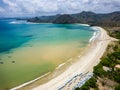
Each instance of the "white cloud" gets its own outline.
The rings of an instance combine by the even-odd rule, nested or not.
[[[113,11],[120,10],[120,0],[3,0],[3,1],[5,5],[4,7],[3,7],[6,12],[10,14],[9,15],[13,16],[18,15],[18,16],[27,15],[25,16],[32,15],[41,15],[45,14],[48,15],[46,14],[68,13],[75,13],[80,12],[85,10],[86,11],[104,12],[109,12]]]
[[[0,7],[0,11],[1,13],[5,11],[2,7]]]
[[[10,6],[17,6],[15,3],[9,0],[3,0],[4,3],[9,5]]]
[[[42,7],[43,11],[48,12],[54,12],[58,10],[58,3],[48,2],[46,4],[46,2],[42,4]]]
[[[1,6],[0,8],[0,17],[3,16],[4,16],[5,11]]]

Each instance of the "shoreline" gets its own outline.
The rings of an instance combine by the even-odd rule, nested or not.
[[[107,34],[107,33],[103,28],[96,26],[92,27],[96,29],[96,30],[100,30],[100,32],[96,35],[94,35],[94,38],[92,42],[90,42],[90,44],[88,48],[89,49],[85,51],[85,55],[82,55],[77,62],[73,63],[73,65],[72,65],[61,74],[56,77],[52,79],[46,83],[32,89],[33,90],[54,90],[58,89],[58,87],[62,86],[67,80],[75,75],[80,73],[84,73],[90,71],[88,72],[92,72],[94,66],[98,63],[99,63],[100,59],[104,53],[107,47],[107,46],[111,40],[111,39]],[[92,52],[94,53],[91,53]]]
[[[22,47],[18,48],[20,47],[11,50],[10,52],[5,54],[5,55],[2,56],[2,59],[6,59],[6,61],[9,60],[7,61],[12,60],[16,60],[16,64],[17,62],[17,60],[21,60],[19,61],[24,60],[24,55],[26,58],[27,54],[29,57],[30,58],[25,59],[28,60],[32,60],[32,58],[31,57],[33,56],[29,56],[30,55],[35,55],[30,52],[34,52],[34,50],[37,51],[38,50],[38,52],[37,52],[35,53],[39,53],[40,50],[38,48],[37,50],[37,47],[33,45],[34,46],[27,46],[27,43],[25,43],[26,46],[22,49],[20,48]],[[36,78],[38,77],[36,77],[30,80],[27,80],[24,82],[20,84],[18,84],[13,87],[10,88],[12,88],[16,87],[28,82],[32,82],[30,81],[33,80]],[[58,71],[56,76],[56,72],[53,78],[62,73],[62,71],[64,68],[62,67],[66,66],[65,67],[67,66],[65,65],[60,68],[61,69],[62,68],[61,72],[59,69],[60,73]],[[71,48],[68,49],[73,52],[72,46],[73,47],[74,47],[74,43],[69,44],[71,45]],[[25,49],[26,53],[29,48],[29,53],[25,54],[24,52],[22,53],[21,53],[23,49],[24,51]],[[61,49],[68,50],[66,48],[64,49],[62,45],[64,44],[62,42],[61,45],[62,48],[59,49],[63,50]],[[71,54],[70,57],[66,58],[65,61],[70,59],[72,56]],[[76,54],[77,55],[72,57],[76,57],[79,52]],[[30,76],[27,76],[28,75],[30,74],[26,74],[26,76],[28,77]],[[46,53],[45,51],[45,55],[48,55]],[[59,64],[58,64],[55,66],[59,66]],[[33,60],[35,59],[36,60],[35,56]],[[19,77],[21,76],[19,76],[18,79],[21,79]],[[57,48],[55,47],[53,46],[53,48]],[[21,57],[19,58],[17,59],[17,57]],[[9,80],[10,79],[6,80],[9,81]],[[40,78],[39,82],[41,80]],[[92,35],[91,33],[91,35],[90,38]],[[89,39],[88,37],[88,39],[87,42]],[[35,49],[33,48],[36,47]],[[51,52],[50,49],[49,51]],[[10,57],[12,58],[7,58]],[[21,64],[20,62],[19,65]],[[24,44],[22,45],[24,46]],[[67,47],[69,47],[68,45]],[[79,50],[81,50],[80,48]],[[37,70],[39,70],[38,68]],[[45,74],[44,72],[43,74]],[[78,39],[79,41],[79,38]],[[64,54],[65,56],[65,53]],[[63,55],[62,56],[63,58]],[[7,56],[9,57],[6,57]]]
[[[69,68],[75,64],[75,63],[78,63],[78,61],[81,61],[81,59],[83,56],[86,56],[84,54],[88,53],[89,52],[89,50],[96,43],[96,39],[98,39],[99,36],[101,32],[100,27],[96,27],[96,26],[90,28],[93,28],[93,30],[95,30],[95,32],[93,33],[93,36],[89,39],[89,43],[87,47],[87,50],[85,49],[85,52],[83,53],[83,55],[80,55],[80,57],[78,57],[80,59],[73,63],[72,65],[69,66],[65,71],[62,72],[60,75],[58,75],[52,79],[47,82],[45,84],[55,79],[55,78],[57,78],[58,76],[61,76],[64,72],[68,71]],[[37,78],[28,82],[24,83],[18,86],[14,87],[12,89],[9,90],[16,90],[16,89],[20,89],[37,81],[38,80],[45,77],[44,76],[46,76],[46,74],[48,75],[49,73],[47,73]],[[56,69],[62,68],[66,64],[66,62],[59,65],[58,67],[56,67]],[[33,88],[33,90],[43,90],[39,88],[39,86],[38,86],[38,89],[37,88]],[[47,88],[45,88],[46,90],[52,90],[52,89],[47,89]],[[39,85],[42,86],[42,84]],[[97,40],[98,41],[98,40]],[[76,67],[76,66],[75,66]],[[75,74],[74,74],[75,75]],[[67,81],[67,80],[66,80]],[[44,84],[43,84],[44,85]],[[51,87],[51,86],[50,86]],[[59,86],[60,87],[60,86]],[[44,88],[43,88],[44,89]]]
[[[75,24],[86,26],[91,26],[88,24],[77,23]]]
[[[16,87],[9,89],[12,90],[16,90],[21,88],[34,82],[50,74],[52,72],[49,72],[35,79],[28,82],[22,84]]]
[[[101,31],[97,28],[93,26],[94,27],[90,27],[94,30],[93,36],[89,39],[89,43],[95,42],[94,41],[99,35]]]

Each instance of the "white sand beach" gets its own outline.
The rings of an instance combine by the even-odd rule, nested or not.
[[[90,72],[92,72],[94,66],[99,63],[100,59],[104,53],[107,47],[107,46],[112,39],[110,39],[112,38],[108,36],[106,31],[103,28],[99,27],[95,26],[97,27],[93,27],[95,28],[99,30],[100,30],[99,33],[94,41],[90,43],[90,44],[84,54],[84,56],[83,54],[80,58],[79,56],[79,60],[76,61],[78,62],[73,63],[66,71],[59,75],[55,78],[51,80],[46,83],[32,89],[33,90],[56,90],[60,87],[67,81],[73,77],[74,75],[82,73],[85,73],[89,71]]]

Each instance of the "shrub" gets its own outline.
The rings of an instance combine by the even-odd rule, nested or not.
[[[120,84],[116,86],[115,89],[116,90],[120,90]]]
[[[96,75],[101,77],[101,76],[105,75],[106,72],[104,71],[102,67],[103,67],[101,63],[99,64],[98,65],[94,67],[94,69],[93,73]]]

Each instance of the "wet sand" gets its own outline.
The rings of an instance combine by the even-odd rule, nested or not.
[[[32,80],[34,81],[34,79],[43,75],[49,72],[58,71],[53,74],[52,78],[55,77],[63,71],[64,70],[60,70],[60,73],[58,69],[55,68],[60,68],[64,66],[66,65],[62,65],[62,66],[60,64],[64,63],[70,59],[71,58],[76,58],[81,51],[82,51],[83,47],[80,46],[80,42],[70,42],[69,44],[67,43],[56,45],[39,46],[39,42],[37,45],[36,43],[33,45],[28,45],[15,49],[14,49],[7,53],[2,53],[0,56],[0,57],[4,63],[0,65],[0,71],[4,73],[2,73],[0,74],[2,83],[4,80],[5,84],[4,82],[3,84],[7,86],[8,84],[11,87],[13,87],[21,85],[23,83],[28,82]],[[40,82],[39,84],[49,80],[51,79],[46,79],[48,80],[40,80]],[[11,83],[14,83],[12,86]],[[24,85],[26,85],[25,83]]]
[[[74,75],[87,72],[90,71],[88,72],[92,72],[94,66],[99,63],[100,59],[104,53],[107,47],[107,46],[111,40],[111,39],[107,34],[107,33],[103,28],[99,27],[93,27],[100,30],[99,34],[93,42],[91,43],[90,44],[86,51],[85,51],[86,53],[79,58],[78,61],[73,64],[64,72],[51,80],[46,83],[32,89],[33,90],[56,90],[60,87],[68,80],[74,76]]]

